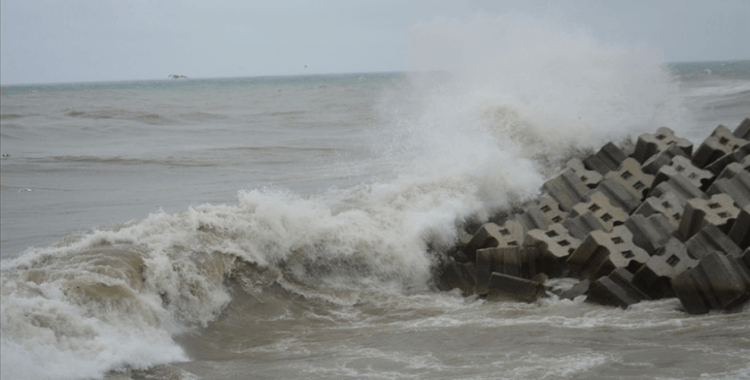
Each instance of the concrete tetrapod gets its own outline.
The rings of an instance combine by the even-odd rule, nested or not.
[[[682,175],[690,181],[695,187],[703,189],[707,188],[714,176],[712,172],[695,167],[687,157],[677,156],[672,159],[671,165],[661,167],[657,173],[653,182],[652,186],[657,186],[659,183],[664,182],[679,174]]]
[[[531,246],[536,247],[543,257],[541,271],[553,277],[561,276],[567,269],[566,262],[567,258],[580,246],[581,241],[570,235],[563,225],[559,224],[554,224],[549,226],[547,230],[532,230],[527,233],[524,242],[524,246]]]
[[[615,172],[614,170],[604,175],[607,179],[611,178],[617,181],[621,184],[639,201],[645,198],[652,185],[654,180],[654,176],[644,173],[641,169],[641,165],[634,158],[627,158]]]
[[[678,228],[678,236],[684,241],[688,240],[696,233],[709,223],[715,225],[724,231],[728,231],[728,225],[730,221],[735,219],[739,213],[739,209],[734,206],[731,196],[724,194],[716,194],[708,200],[696,198],[688,201],[685,208],[681,222]]]
[[[617,268],[627,268],[634,271],[648,260],[649,256],[647,252],[632,242],[632,233],[624,226],[617,226],[609,233],[602,231],[592,231],[575,252],[573,252],[567,261],[574,273],[578,273],[581,278],[594,281],[600,277],[608,275],[613,270]]]
[[[695,152],[692,159],[693,164],[699,168],[704,168],[713,162],[725,155],[730,153],[735,149],[747,143],[747,141],[737,137],[724,125],[719,125],[712,133],[699,147]]]
[[[492,301],[515,300],[530,303],[535,301],[541,297],[546,295],[544,284],[536,281],[515,277],[496,272],[491,274],[489,285],[488,300]]]
[[[668,149],[670,145],[675,146],[684,152],[687,157],[692,155],[693,144],[689,140],[676,136],[670,128],[666,127],[660,127],[655,134],[651,134],[645,133],[639,136],[632,157],[642,164],[653,155]]]
[[[750,293],[747,285],[750,280],[750,276],[746,267],[736,256],[726,256],[718,252],[712,252],[701,259],[696,267],[683,272],[672,281],[673,288],[688,313],[695,314],[707,313],[710,309],[731,309],[750,299]]]
[[[652,299],[632,283],[633,275],[625,268],[617,268],[608,275],[600,278],[593,282],[589,288],[587,301],[593,302],[605,305],[618,306],[622,308],[626,308],[631,305],[639,302],[643,300],[648,300]]]
[[[486,223],[480,228],[464,249],[464,253],[471,261],[475,261],[475,256],[476,250],[484,248],[503,246],[518,246],[523,242],[524,236],[524,229],[522,224],[516,221],[506,221],[502,226],[492,223]]]
[[[673,293],[671,285],[671,280],[686,270],[690,269],[698,265],[698,261],[690,257],[687,252],[685,245],[675,238],[671,238],[668,243],[658,249],[654,255],[650,257],[646,263],[634,274],[633,283],[652,298],[657,299],[667,296],[671,296]]]
[[[611,142],[609,142],[602,147],[598,152],[583,159],[584,165],[590,170],[596,171],[602,175],[605,175],[609,172],[618,168],[624,160],[628,158],[628,157],[621,149]]]
[[[634,215],[641,215],[648,217],[656,213],[664,215],[667,219],[676,229],[680,224],[684,210],[680,200],[675,193],[670,191],[663,194],[659,197],[649,197],[634,211]]]
[[[570,211],[572,207],[582,199],[584,195],[589,189],[585,184],[572,169],[567,169],[557,177],[544,183],[542,189],[548,193],[560,206],[565,211]]]
[[[628,215],[625,211],[618,207],[613,206],[609,201],[609,198],[600,191],[596,191],[588,197],[589,201],[576,204],[573,208],[569,216],[572,217],[576,217],[587,212],[591,212],[599,221],[606,231],[611,231],[616,224],[623,224],[628,217]]]

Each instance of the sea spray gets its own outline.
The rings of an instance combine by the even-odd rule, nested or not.
[[[674,80],[652,52],[604,47],[584,31],[540,19],[518,15],[480,15],[464,20],[438,20],[416,26],[412,32],[410,69],[376,105],[381,115],[369,131],[372,159],[356,163],[355,173],[374,168],[370,181],[307,196],[276,189],[240,190],[237,205],[200,205],[174,213],[155,213],[140,221],[94,230],[50,247],[32,249],[16,259],[2,262],[2,363],[3,378],[97,378],[113,368],[140,368],[188,359],[174,338],[189,329],[210,326],[232,302],[232,279],[256,286],[261,292],[275,284],[295,294],[340,305],[358,303],[357,292],[408,294],[430,291],[431,267],[456,239],[456,228],[470,218],[485,220],[496,211],[533,196],[560,159],[579,149],[595,149],[608,139],[623,139],[664,124],[679,132],[685,118]],[[375,296],[361,302],[380,302]]]

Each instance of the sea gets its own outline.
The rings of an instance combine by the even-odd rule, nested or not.
[[[1,86],[0,376],[7,379],[750,379],[750,305],[737,311],[687,315],[676,298],[642,302],[623,310],[550,295],[534,303],[498,302],[437,290],[433,273],[465,229],[471,234],[477,225],[539,196],[542,182],[559,173],[567,159],[592,153],[609,141],[626,144],[665,125],[698,146],[719,124],[733,129],[750,114],[750,60],[670,63],[643,52],[569,43],[567,53],[544,46],[511,54],[484,54],[449,70],[409,70],[401,72],[14,85]],[[562,289],[575,285],[576,278],[549,279],[546,285]]]

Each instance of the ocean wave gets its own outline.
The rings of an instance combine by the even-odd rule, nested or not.
[[[437,20],[413,28],[409,61],[413,71],[383,96],[377,105],[382,118],[369,134],[373,159],[355,163],[366,168],[387,168],[367,182],[306,197],[280,189],[239,190],[237,205],[199,205],[180,212],[153,214],[142,220],[73,236],[55,246],[31,249],[15,259],[2,261],[2,361],[29,365],[3,367],[3,377],[23,376],[45,378],[60,370],[61,378],[100,377],[112,368],[142,368],[187,358],[173,339],[179,333],[214,322],[233,300],[232,280],[260,294],[269,286],[279,286],[291,294],[344,306],[364,302],[380,302],[371,293],[408,294],[431,291],[432,268],[457,239],[457,229],[472,221],[486,220],[496,212],[538,195],[539,188],[563,159],[577,152],[595,149],[608,140],[624,140],[664,124],[678,130],[688,117],[682,106],[676,81],[652,52],[606,48],[586,32],[543,20],[517,15],[481,16],[465,20]],[[113,118],[158,124],[172,122],[163,115],[118,109],[86,111],[70,110],[67,117]],[[56,162],[191,165],[184,162],[115,157],[58,156],[39,160]],[[275,146],[267,149],[321,150]],[[600,364],[601,357],[582,367]],[[431,69],[448,70],[436,75]]]

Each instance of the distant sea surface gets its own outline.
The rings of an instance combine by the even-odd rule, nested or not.
[[[246,78],[199,79],[3,86],[0,90],[1,322],[0,373],[3,379],[324,379],[399,378],[438,379],[733,379],[750,378],[750,305],[739,312],[689,316],[676,298],[641,303],[624,310],[550,297],[534,303],[491,302],[436,290],[431,280],[434,266],[457,239],[457,230],[538,196],[540,187],[572,155],[595,151],[608,141],[622,142],[665,125],[698,146],[720,123],[733,130],[750,112],[750,61],[666,63],[601,60],[571,65],[550,58],[545,66],[529,64],[529,72],[413,72]],[[573,286],[575,279],[554,279],[548,285]]]

